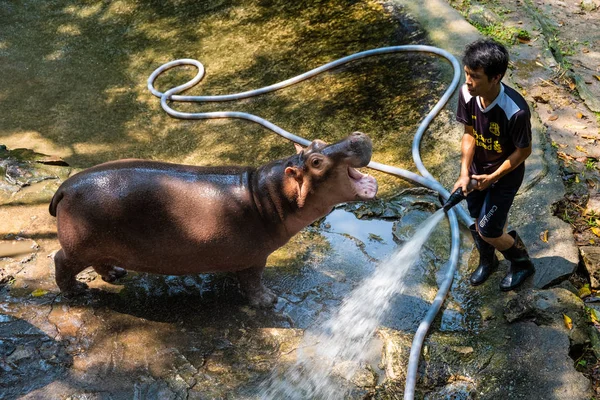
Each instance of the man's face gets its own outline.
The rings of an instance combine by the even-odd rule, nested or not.
[[[474,70],[465,66],[464,69],[467,88],[471,96],[489,97],[486,95],[496,94],[497,86],[500,80],[500,75],[490,78],[484,73],[484,69],[481,67]]]

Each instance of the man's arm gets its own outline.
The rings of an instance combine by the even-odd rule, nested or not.
[[[473,127],[468,125],[464,125],[465,131],[462,138],[461,145],[461,168],[460,175],[453,188],[452,193],[460,187],[465,195],[468,192],[467,187],[470,181],[469,168],[472,162],[475,152],[476,144],[476,140],[473,134]]]
[[[525,148],[516,148],[514,152],[502,163],[498,169],[491,174],[487,175],[473,175],[472,178],[478,181],[476,188],[478,190],[483,190],[485,189],[513,170],[526,160],[532,152],[531,144]]]

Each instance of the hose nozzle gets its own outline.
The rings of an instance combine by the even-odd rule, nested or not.
[[[456,191],[451,194],[448,199],[443,205],[443,209],[446,213],[453,207],[466,198],[466,195],[462,193],[464,192],[460,186]],[[467,187],[468,191],[473,190],[471,189],[477,185],[477,180],[471,179]]]
[[[466,197],[463,193],[462,188],[458,188],[456,191],[451,194],[446,202],[443,206],[443,210],[447,213],[450,209],[460,202],[466,198]]]

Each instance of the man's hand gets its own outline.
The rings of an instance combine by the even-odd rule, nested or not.
[[[454,193],[458,188],[462,188],[463,194],[463,195],[467,195],[470,192],[469,187],[469,183],[472,179],[468,176],[463,176],[459,177],[454,186],[451,192],[452,193]]]
[[[491,174],[473,175],[470,178],[474,180],[472,184],[478,183],[473,185],[475,190],[484,190],[520,165],[531,153],[531,145],[526,148],[516,148],[514,152],[510,154],[508,158]]]
[[[494,180],[493,180],[491,175],[483,174],[485,175],[472,175],[471,178],[473,181],[473,189],[481,191],[486,189],[492,184],[496,181]]]

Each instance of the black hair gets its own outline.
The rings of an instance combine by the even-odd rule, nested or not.
[[[501,44],[491,39],[481,39],[467,45],[462,59],[463,65],[472,70],[482,68],[489,79],[499,74],[503,77],[508,67],[509,55],[507,49]]]

